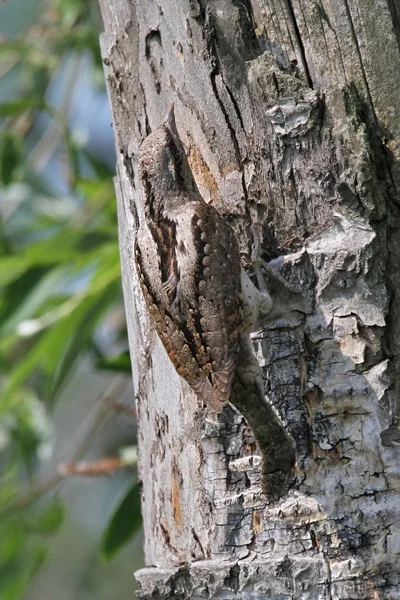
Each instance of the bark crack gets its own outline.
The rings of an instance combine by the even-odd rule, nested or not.
[[[230,133],[230,135],[235,151],[236,158],[240,167],[242,161],[240,148],[239,145],[234,128],[230,121],[228,112],[220,96],[218,91],[218,87],[216,83],[216,78],[219,73],[218,67],[215,67],[211,74],[211,82],[214,94],[219,104]],[[222,80],[226,88],[225,83],[222,77]]]
[[[291,31],[286,19],[287,13],[284,8],[284,4],[283,4],[281,3],[286,1],[284,0],[279,0],[279,3],[281,7],[282,15],[286,28],[290,42],[294,53],[296,52],[296,48],[294,42],[292,38]],[[283,39],[284,39],[284,36],[280,26],[279,19],[278,21],[279,37]],[[287,49],[286,53],[289,57],[289,53]]]
[[[323,22],[325,22],[334,35],[336,41],[336,45],[339,57],[342,66],[343,72],[343,76],[346,83],[347,79],[345,66],[342,53],[341,48],[336,30],[332,25],[321,1],[321,4],[316,4],[316,5],[321,22],[322,29],[326,48],[327,57],[329,58],[329,49],[326,38]]]
[[[216,79],[217,75],[221,76],[222,82],[227,92],[239,121],[244,132],[244,124],[237,102],[225,81],[223,76],[215,40],[216,34],[214,25],[212,21],[212,15],[210,10],[205,14],[205,25],[207,25],[208,37],[207,44],[210,55],[210,65],[211,63],[210,79],[213,91],[222,112],[227,125],[234,148],[237,162],[241,172],[241,179],[243,192],[245,200],[245,206],[248,207],[248,197],[244,172],[242,166],[242,155],[236,133],[229,117],[229,113],[222,100],[219,94]]]
[[[351,31],[351,33],[356,50],[359,61],[359,63],[364,84],[375,122],[378,126],[378,120],[376,115],[373,101],[368,82],[368,79],[365,71],[361,52],[356,33],[348,2],[348,0],[344,0],[344,5],[348,19]]]
[[[330,563],[329,558],[327,557],[325,552],[322,552],[325,563],[327,571],[328,577],[326,581],[326,587],[328,594],[328,600],[333,600],[332,589],[332,575]]]
[[[226,84],[222,75],[220,72],[218,64],[216,65],[210,75],[211,84],[216,98],[223,114],[230,133],[230,135],[235,151],[236,158],[238,163],[238,167],[240,168],[242,189],[245,201],[244,206],[249,218],[250,218],[248,204],[248,196],[245,178],[245,174],[242,166],[243,162],[240,147],[235,130],[230,120],[228,112],[219,94],[216,82],[216,76],[220,74],[223,83],[232,102],[234,109],[237,114],[241,126],[244,131],[244,124],[237,104],[232,95],[232,93]]]
[[[292,2],[292,0],[285,0],[286,5],[295,34],[297,43],[299,50],[304,71],[306,76],[307,82],[310,88],[314,90],[314,87],[310,71],[308,65],[305,50],[300,31],[295,14]]]
[[[390,14],[392,19],[393,27],[396,39],[399,48],[400,50],[400,7],[397,0],[388,0],[388,6]]]

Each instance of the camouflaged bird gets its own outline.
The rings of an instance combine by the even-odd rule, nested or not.
[[[233,376],[236,368],[243,317],[241,293],[241,268],[238,244],[233,230],[213,206],[206,203],[197,188],[176,128],[173,106],[164,122],[143,141],[140,151],[139,166],[143,190],[142,203],[138,208],[139,225],[135,247],[135,258],[142,289],[157,332],[175,368],[202,400],[215,411],[220,412],[224,404],[229,401]]]
[[[261,489],[273,501],[287,492],[294,476],[295,452],[293,443],[265,395],[263,378],[250,338],[250,333],[279,320],[286,325],[292,316],[310,312],[309,301],[266,262],[261,259],[261,244],[256,235],[252,260],[259,290],[241,266],[238,245],[233,229],[212,205],[206,203],[199,193],[176,128],[173,106],[166,120],[142,142],[139,160],[140,177],[143,189],[136,206],[139,223],[135,245],[135,259],[142,290],[158,334],[176,370],[207,405],[218,413],[229,400],[242,414],[250,426],[262,454]],[[268,279],[268,287],[264,278],[264,272]]]

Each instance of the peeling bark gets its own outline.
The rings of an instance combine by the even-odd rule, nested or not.
[[[241,0],[172,0],[168,1],[100,0],[105,27],[101,42],[118,151],[117,180],[122,270],[139,421],[140,475],[142,480],[146,568],[136,574],[141,585],[140,598],[339,599],[400,599],[400,492],[399,429],[400,341],[399,276],[400,258],[398,189],[400,185],[400,11],[394,0]],[[135,226],[135,198],[138,193],[137,159],[140,143],[161,121],[172,101],[193,172],[202,195],[230,220],[238,235],[245,266],[250,264],[251,227],[262,226],[264,258],[314,300],[314,309],[305,322],[277,322],[254,337],[255,352],[263,370],[266,395],[294,442],[297,457],[296,478],[288,494],[273,504],[259,492],[260,462],[253,435],[240,413],[228,405],[218,418],[207,410],[175,372],[150,323],[136,276],[132,255]]]

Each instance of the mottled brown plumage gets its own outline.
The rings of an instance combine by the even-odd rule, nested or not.
[[[233,230],[214,208],[203,200],[196,186],[181,142],[177,132],[172,108],[165,122],[144,140],[140,153],[140,174],[143,187],[142,204],[138,207],[139,225],[135,248],[135,258],[143,292],[159,336],[178,372],[211,408],[219,412],[230,397],[233,375],[237,365],[237,358],[242,327],[241,270],[238,245]]]

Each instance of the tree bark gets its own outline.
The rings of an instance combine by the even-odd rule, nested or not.
[[[105,27],[101,42],[118,152],[116,187],[118,200],[123,281],[139,421],[139,473],[142,481],[146,568],[136,574],[141,585],[140,598],[339,599],[400,599],[400,477],[398,407],[400,376],[399,242],[400,132],[400,10],[395,0],[240,0],[171,0],[167,1],[100,0]],[[254,438],[242,415],[228,405],[219,418],[206,409],[175,371],[151,325],[137,279],[133,258],[135,199],[140,192],[137,160],[140,143],[162,120],[174,101],[178,128],[201,194],[231,222],[237,232],[245,266],[249,266],[253,226],[261,227],[264,258],[315,301],[305,323],[279,323],[259,333],[253,340],[264,378],[265,393],[294,442],[297,458],[296,479],[288,493],[274,504],[259,491],[260,470]]]

